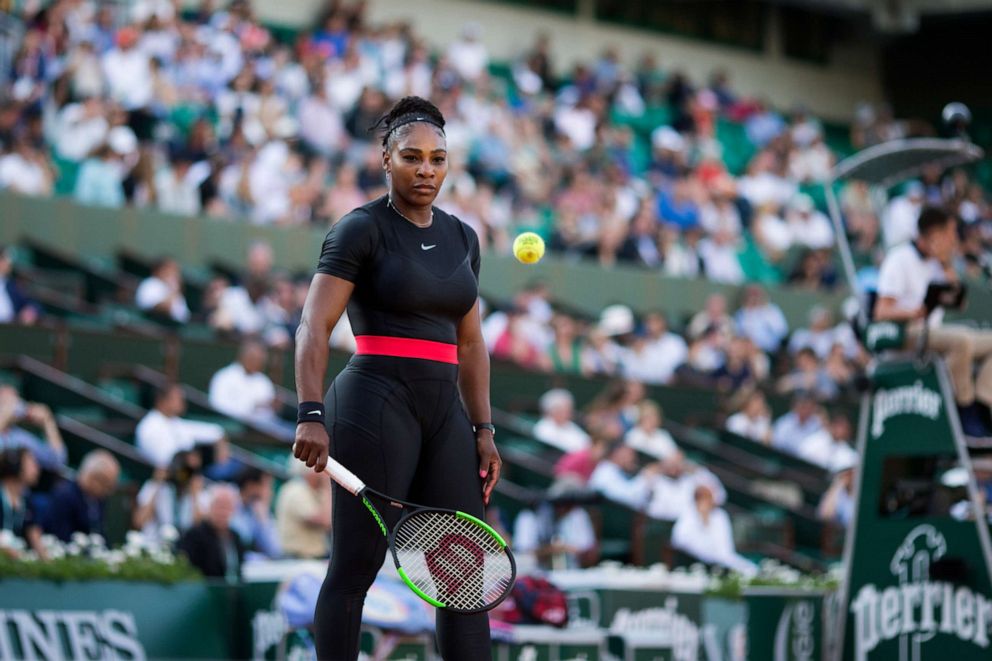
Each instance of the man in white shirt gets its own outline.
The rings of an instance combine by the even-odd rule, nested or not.
[[[669,331],[666,317],[661,312],[653,312],[646,315],[644,320],[645,330],[644,335],[636,339],[631,348],[623,351],[621,361],[624,375],[628,378],[646,383],[665,384],[671,381],[677,369],[684,364],[688,356],[688,347],[682,337]]]
[[[914,346],[928,323],[928,347],[944,357],[952,380],[964,435],[974,438],[987,438],[991,436],[989,410],[992,405],[992,332],[974,329],[960,325],[942,325],[943,310],[938,307],[928,314],[925,302],[928,289],[933,282],[956,286],[957,278],[952,262],[958,247],[957,219],[949,210],[926,206],[919,215],[917,239],[891,249],[881,265],[873,314],[873,320],[907,323],[908,346]],[[976,378],[972,374],[976,360],[981,363]]]
[[[216,444],[215,461],[224,448],[225,436],[224,428],[216,424],[183,419],[179,417],[186,411],[185,397],[180,384],[169,384],[157,393],[154,408],[147,413],[137,425],[135,433],[137,449],[158,467],[167,467],[175,454],[183,450],[192,450],[197,444]]]
[[[590,444],[590,437],[582,428],[573,421],[574,409],[574,399],[571,393],[564,389],[559,388],[550,390],[542,395],[539,402],[542,413],[542,417],[536,424],[533,431],[534,436],[540,440],[566,452],[571,452],[587,448]]]
[[[117,47],[104,54],[102,60],[103,70],[111,98],[120,103],[127,110],[143,109],[151,102],[153,95],[151,68],[148,55],[136,46],[140,35],[136,28],[126,27],[120,30],[116,37]]]
[[[588,486],[594,489],[613,501],[618,502],[638,511],[645,510],[651,496],[651,489],[654,478],[660,471],[660,464],[651,464],[638,472],[637,455],[634,449],[624,443],[616,443],[605,458],[595,468],[588,481]]]
[[[154,265],[151,276],[142,281],[135,294],[135,301],[139,308],[144,311],[168,318],[177,323],[184,323],[189,320],[190,312],[182,291],[182,278],[180,268],[177,262],[170,258],[163,258]]]
[[[805,194],[799,194],[791,201],[786,216],[786,222],[792,235],[792,244],[805,246],[814,249],[824,249],[832,247],[834,241],[832,225],[826,215],[816,209],[812,198]]]
[[[463,26],[460,39],[452,43],[448,51],[448,58],[452,65],[463,79],[467,81],[474,81],[485,72],[489,62],[488,52],[484,44],[480,40],[482,29],[478,23],[470,22]]]
[[[798,456],[807,461],[827,469],[833,472],[857,463],[858,454],[850,444],[851,436],[851,423],[843,414],[835,413],[831,418],[828,426],[804,439],[799,447]]]
[[[241,344],[237,361],[217,371],[211,379],[208,392],[209,401],[212,407],[230,417],[247,420],[264,427],[280,437],[292,438],[296,425],[280,419],[276,412],[277,404],[275,386],[269,377],[263,371],[268,358],[266,347],[259,340],[248,339]]]
[[[917,222],[924,203],[924,187],[919,181],[913,181],[908,184],[904,195],[894,197],[883,210],[881,218],[881,226],[885,247],[890,248],[913,240],[917,234]]]

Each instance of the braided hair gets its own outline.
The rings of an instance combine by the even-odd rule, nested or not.
[[[411,129],[412,124],[422,122],[434,126],[443,137],[445,120],[439,109],[432,102],[417,96],[408,96],[401,99],[371,127],[369,131],[379,131],[382,135],[382,145],[387,151],[391,149],[396,141],[406,136]]]

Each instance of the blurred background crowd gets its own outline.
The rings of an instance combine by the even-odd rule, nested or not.
[[[394,100],[410,93],[430,98],[444,112],[451,170],[437,204],[476,229],[485,250],[507,254],[512,237],[524,228],[543,234],[553,254],[610,268],[621,263],[673,276],[744,286],[738,296],[712,295],[695,315],[679,320],[614,304],[592,318],[561,307],[545,283],[534,282],[510,300],[485,302],[484,334],[493,358],[537,372],[614,378],[592,405],[576,412],[571,392],[557,388],[542,396],[534,436],[562,453],[544,506],[503,523],[521,551],[585,566],[597,560],[590,525],[574,506],[585,488],[676,525],[673,542],[701,558],[749,572],[749,562],[735,554],[719,478],[686,458],[665,428],[664,411],[646,397],[644,384],[696,386],[718,390],[729,403],[725,429],[822,467],[835,477],[818,510],[824,519],[845,524],[851,513],[852,422],[832,406],[850,396],[867,357],[847,324],[828,308],[812,307],[806,325],[792,328],[761,286],[782,283],[819,292],[842,286],[820,185],[838,159],[838,144],[858,149],[898,137],[935,134],[929,125],[895,119],[887,106],[861,106],[848,133],[838,136],[807,107],[777,108],[737,93],[729,71],[696,81],[647,55],[630,68],[609,48],[559,78],[552,74],[551,35],[544,35],[495,76],[477,23],[467,23],[444,51],[432,51],[406,23],[369,24],[362,2],[331,2],[312,29],[282,41],[257,20],[244,0],[184,7],[170,0],[140,0],[126,4],[58,0],[22,16],[26,27],[0,94],[0,189],[33,196],[67,195],[88,206],[150,208],[171,216],[207,215],[219,222],[328,227],[349,210],[385,193],[379,139],[367,130]],[[325,556],[330,525],[328,480],[301,469],[273,498],[273,477],[230,458],[223,429],[185,422],[182,390],[166,387],[138,428],[136,445],[159,469],[140,490],[132,525],[152,537],[173,526],[190,556],[216,576],[231,571],[215,550],[307,557]],[[291,348],[311,275],[280,272],[267,243],[252,245],[239,274],[213,274],[197,304],[186,301],[182,264],[164,255],[134,292],[133,306],[165,324],[205,324],[224,337],[244,342],[238,361],[216,376],[217,400],[245,405],[226,414],[268,425],[273,435],[291,434],[292,422],[281,419],[263,369],[266,350]],[[964,169],[911,182],[875,213],[866,184],[851,181],[840,192],[844,222],[862,277],[869,282],[885,248],[910,238],[924,203],[944,203],[964,220],[961,269],[980,272],[992,243],[992,209],[987,192]],[[45,405],[26,403],[10,388],[0,392],[0,439],[7,450],[3,485],[12,503],[35,480],[36,466],[65,463],[61,440]],[[76,479],[37,499],[39,515],[22,517],[19,527],[70,539],[72,532],[98,532],[103,500],[120,472],[112,456],[97,454],[83,461]],[[11,255],[0,250],[0,322],[35,323],[42,313],[11,277]],[[791,410],[773,419],[765,393],[791,396]],[[339,350],[355,347],[345,318],[331,339]],[[205,498],[206,483],[236,483]],[[630,119],[655,114],[648,131]]]

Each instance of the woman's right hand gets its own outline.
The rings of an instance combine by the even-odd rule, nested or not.
[[[303,422],[297,424],[295,439],[293,445],[293,456],[302,461],[317,472],[322,472],[326,466],[328,457],[330,439],[323,423],[317,422]]]

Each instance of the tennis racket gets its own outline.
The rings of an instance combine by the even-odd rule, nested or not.
[[[326,470],[340,486],[362,500],[386,538],[398,574],[413,592],[435,607],[463,613],[476,613],[491,610],[507,596],[513,585],[516,572],[515,560],[506,543],[492,527],[476,517],[460,511],[426,507],[403,501],[371,489],[357,476],[333,458],[328,458]],[[390,532],[372,501],[373,497],[391,506],[408,510]]]

